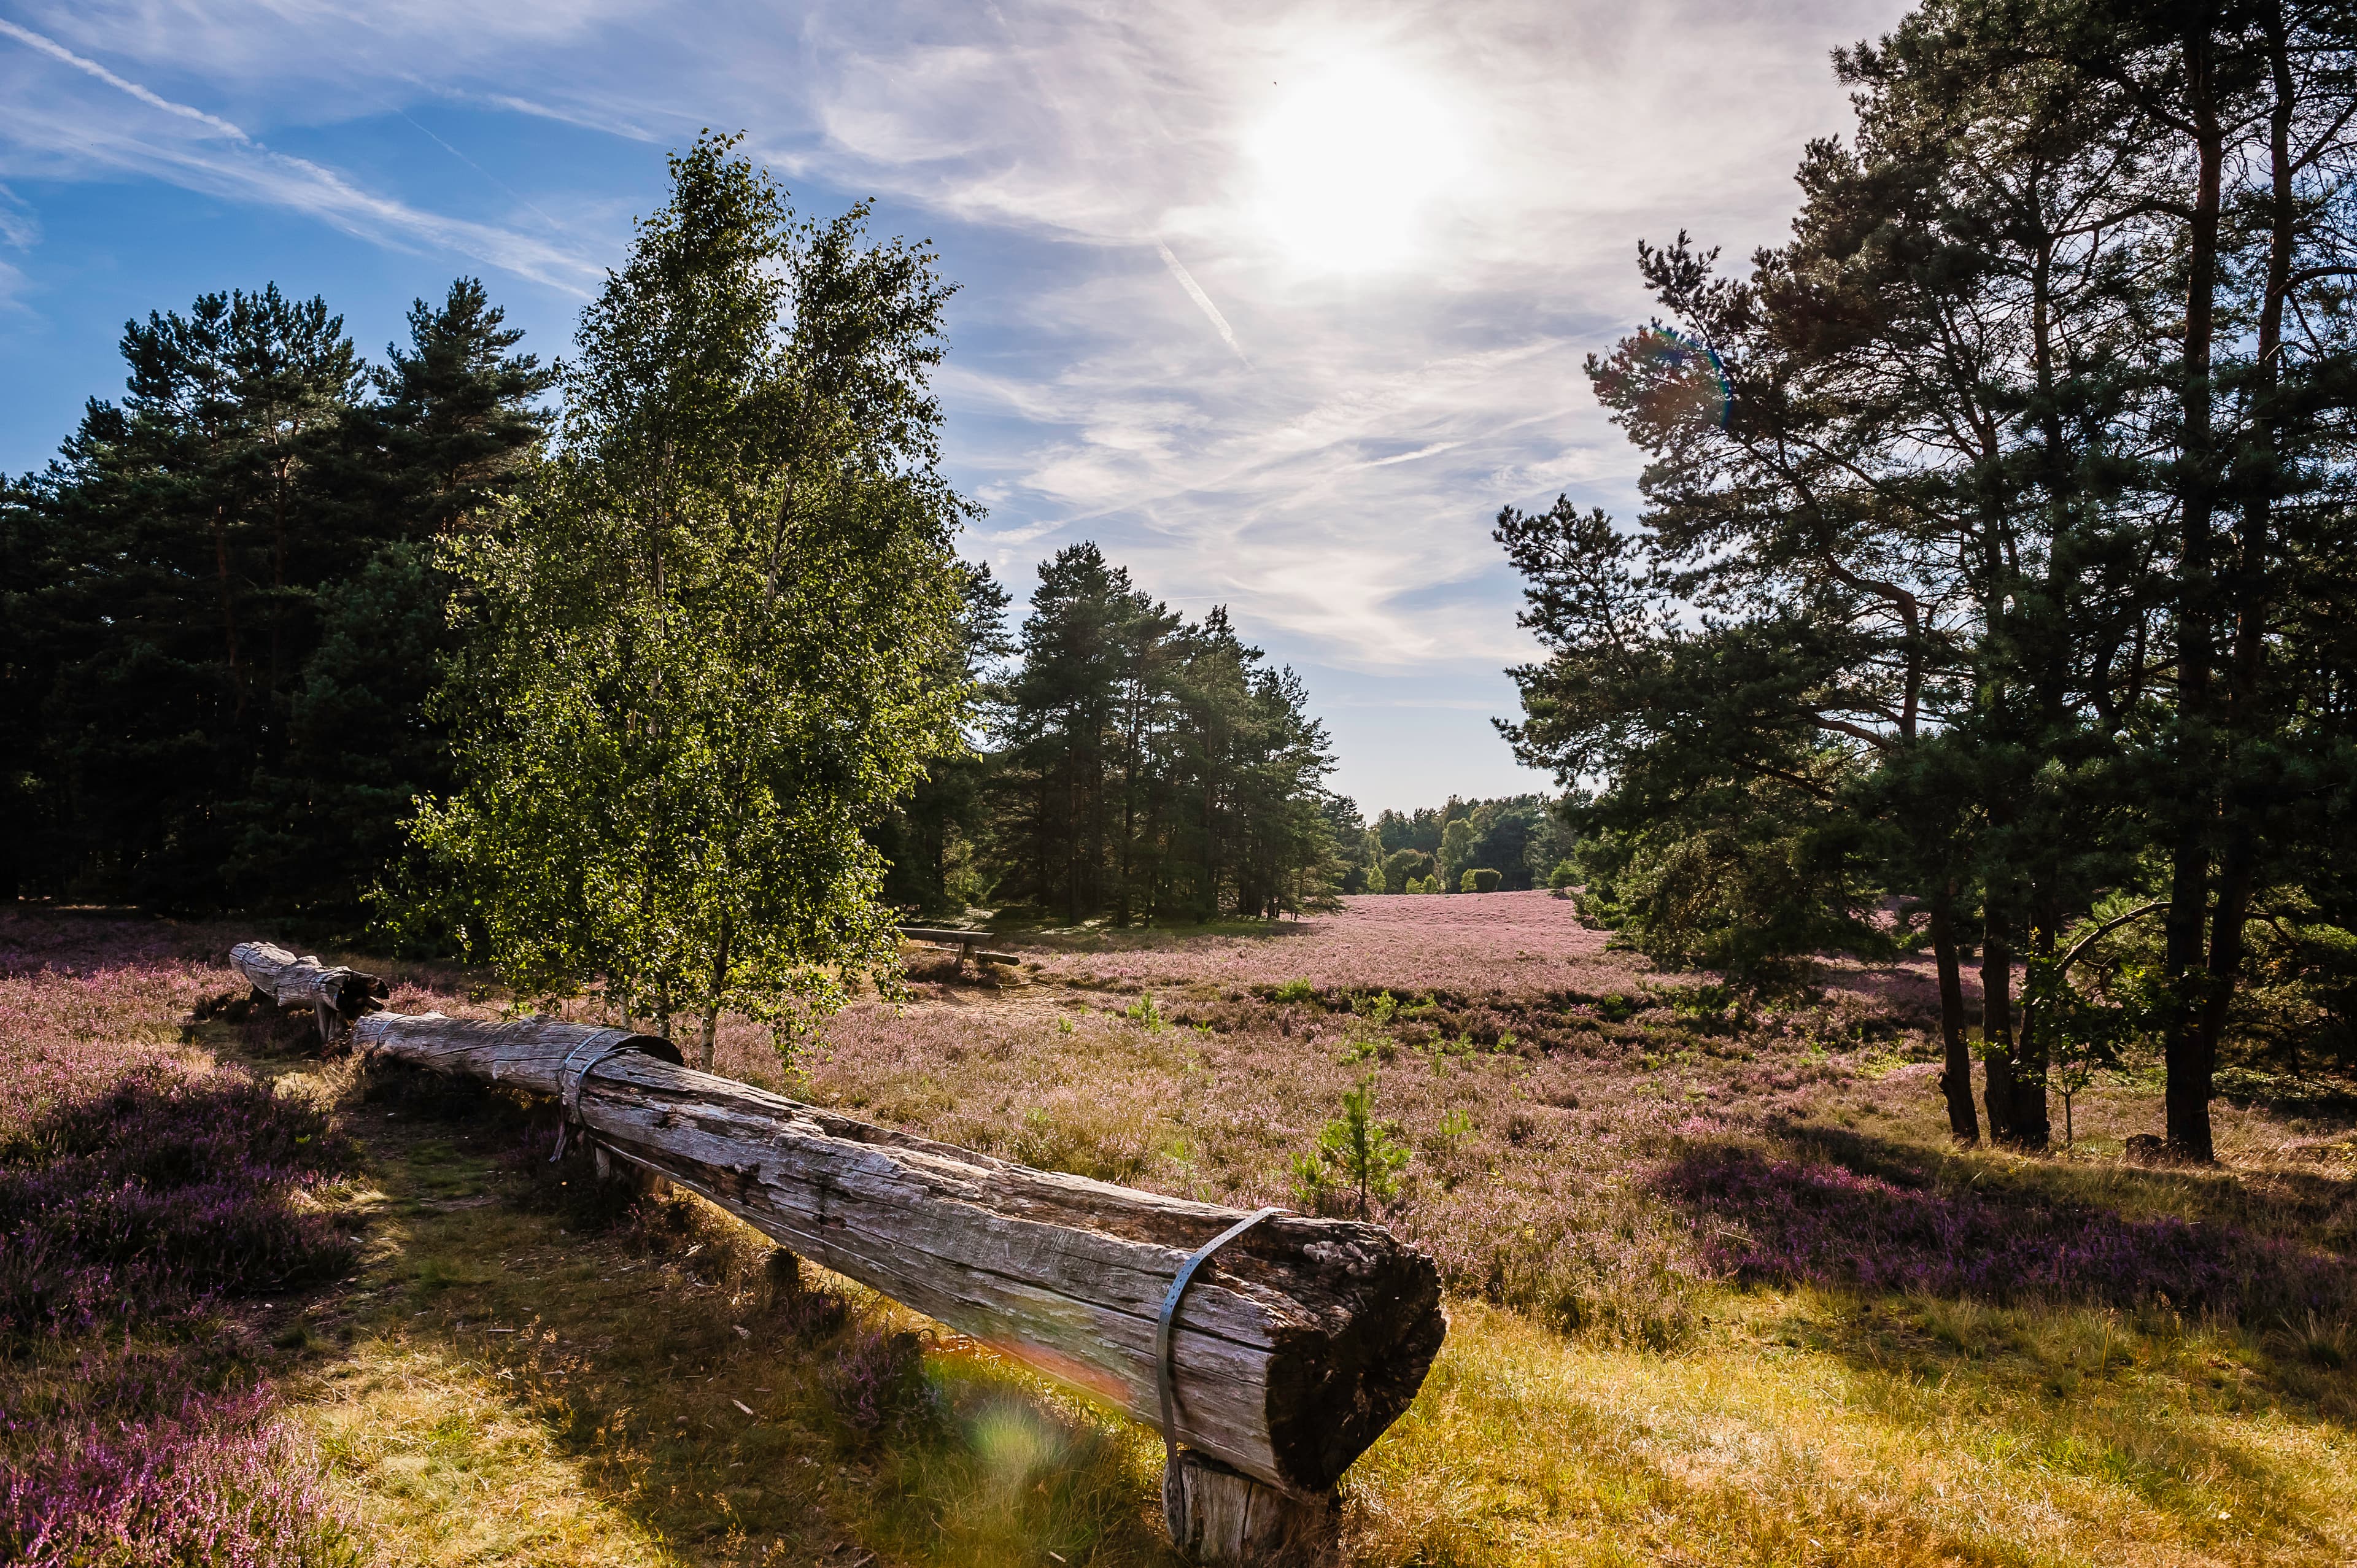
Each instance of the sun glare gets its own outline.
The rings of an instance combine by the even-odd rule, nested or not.
[[[1453,118],[1428,85],[1390,61],[1364,59],[1328,67],[1285,89],[1277,108],[1254,130],[1248,145],[1260,176],[1259,204],[1262,221],[1277,245],[1298,265],[1322,271],[1371,271],[1399,265],[1415,253],[1436,200],[1462,170],[1461,138]]]

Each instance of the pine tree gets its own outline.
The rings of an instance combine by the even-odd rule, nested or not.
[[[1987,6],[1926,5],[1883,42],[1839,57],[1861,117],[1855,143],[1810,146],[1793,239],[1733,280],[1684,237],[1639,259],[1666,317],[1590,367],[1603,402],[1651,457],[1640,533],[1567,507],[1499,520],[1550,657],[1521,671],[1526,719],[1510,731],[1526,758],[1610,783],[1580,814],[1603,832],[1586,857],[1592,892],[1690,960],[1697,930],[1762,931],[1758,961],[1872,941],[1871,895],[1891,887],[1926,921],[1940,974],[1952,1129],[1975,1135],[1959,956],[1977,908],[1986,1112],[1996,1137],[2035,1148],[2048,1141],[2046,1026],[2011,994],[2018,961],[2045,962],[2100,898],[2167,867],[2170,1141],[2207,1157],[2211,1071],[2241,974],[2243,927],[2256,891],[2316,864],[2326,802],[2347,798],[2357,766],[2309,703],[2341,689],[2333,649],[2303,639],[2300,617],[2347,590],[2302,571],[2318,525],[2346,526],[2347,433],[2319,413],[2355,364],[2341,301],[2350,171],[2350,24],[2329,7]]]
[[[29,550],[22,553],[9,602],[42,680],[43,736],[33,760],[40,797],[60,802],[53,840],[39,854],[48,887],[178,908],[209,908],[253,893],[229,876],[256,778],[284,757],[302,664],[317,638],[319,596],[367,555],[342,515],[321,501],[325,453],[355,391],[360,361],[322,300],[290,301],[275,289],[200,296],[188,315],[163,312],[127,325],[121,347],[132,374],[121,404],[93,401],[59,456],[30,484]]]
[[[1035,903],[1072,921],[1109,912],[1121,924],[1136,918],[1207,920],[1228,913],[1260,918],[1327,903],[1343,875],[1322,780],[1333,766],[1322,727],[1307,714],[1307,694],[1293,671],[1266,670],[1261,651],[1241,641],[1222,607],[1190,625],[1141,591],[1092,543],[1076,544],[1044,563],[1021,637],[1021,661],[1006,683],[996,724],[994,791],[1000,806],[998,897]]]
[[[357,570],[320,592],[318,636],[289,711],[285,759],[256,784],[264,808],[251,814],[231,869],[244,886],[265,889],[264,902],[350,918],[367,891],[404,855],[414,801],[444,796],[450,786],[450,737],[425,712],[442,663],[457,650],[448,621],[451,580],[435,565],[433,542],[474,529],[484,508],[521,489],[547,435],[549,416],[534,404],[556,380],[533,355],[513,352],[522,338],[474,278],[456,279],[440,306],[412,301],[409,346],[387,345],[387,364],[368,372],[377,399],[351,406],[329,456],[336,482],[330,499],[381,543]]]
[[[893,905],[926,914],[963,915],[966,904],[982,894],[978,860],[988,821],[990,759],[975,749],[963,749],[934,758],[917,785],[871,831],[870,837],[887,865],[882,896]],[[957,656],[937,673],[944,685],[970,695],[960,726],[969,731],[979,720],[985,693],[996,682],[997,665],[1014,650],[1006,623],[1010,596],[985,564],[958,563],[963,605]]]

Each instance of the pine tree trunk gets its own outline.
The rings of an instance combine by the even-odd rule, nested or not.
[[[1979,1126],[1973,1096],[1970,1043],[1966,1034],[1957,946],[1954,938],[1952,893],[1943,893],[1932,902],[1929,926],[1937,966],[1943,1050],[1943,1069],[1941,1081],[1950,1116],[1952,1135],[1962,1143],[1972,1144],[1979,1141]]]
[[[1986,1079],[1986,1100],[1992,1141],[2003,1144],[2015,1141],[2013,1047],[2010,1014],[2010,960],[2004,917],[1992,908],[1985,918],[1981,973],[1983,986],[1982,1042]]]
[[[2031,1006],[2024,1005],[2017,1009],[2011,1104],[2011,1139],[2018,1147],[2044,1152],[2050,1144],[2047,1049],[2041,1019]],[[2033,949],[2042,957],[2052,958],[2055,920],[2050,913],[2042,913],[2033,925]]]
[[[2177,609],[2177,725],[2181,765],[2199,784],[2198,800],[2180,825],[2171,854],[2171,907],[2165,929],[2164,972],[2174,991],[2164,1035],[2167,1141],[2180,1156],[2206,1162],[2214,1156],[2210,1110],[2213,1063],[2204,1050],[2193,977],[2200,967],[2212,885],[2208,833],[2213,813],[2210,739],[2215,607],[2213,573],[2214,446],[2211,384],[2224,137],[2215,120],[2212,48],[2207,15],[2198,17],[2183,46],[2190,92],[2195,95],[2197,175],[2189,240],[2189,281],[2181,385],[2180,575]]]

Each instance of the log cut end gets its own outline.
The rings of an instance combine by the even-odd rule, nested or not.
[[[1315,1227],[1318,1234],[1301,1250],[1306,1260],[1324,1265],[1313,1278],[1297,1272],[1292,1282],[1300,1305],[1308,1309],[1298,1321],[1279,1330],[1269,1365],[1266,1413],[1273,1450],[1287,1483],[1305,1494],[1323,1494],[1413,1402],[1448,1332],[1437,1270],[1433,1259],[1375,1225],[1282,1218],[1266,1228]]]

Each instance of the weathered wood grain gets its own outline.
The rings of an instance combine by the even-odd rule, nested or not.
[[[1241,1217],[1237,1211],[1028,1167],[879,1127],[682,1066],[666,1042],[636,1036],[637,1049],[607,1057],[579,1089],[579,1120],[612,1154],[726,1208],[789,1248],[1154,1423],[1159,1419],[1153,1352],[1157,1317],[1174,1274],[1190,1252]],[[1413,1399],[1447,1330],[1432,1260],[1372,1224],[1282,1215],[1255,1227],[1206,1264],[1182,1304],[1172,1341],[1179,1441],[1257,1479],[1304,1495],[1322,1494]],[[568,1054],[591,1055],[619,1032],[536,1020],[500,1024],[379,1014],[354,1026],[354,1045],[425,1067],[555,1095]]]
[[[1334,1493],[1308,1498],[1275,1489],[1195,1452],[1181,1452],[1182,1493],[1164,1499],[1174,1543],[1193,1562],[1235,1568],[1329,1568],[1340,1562],[1340,1506]]]

